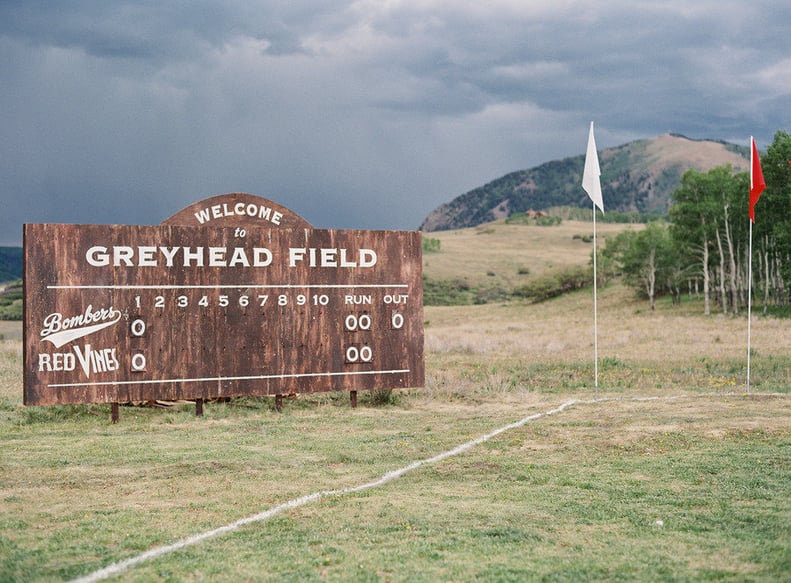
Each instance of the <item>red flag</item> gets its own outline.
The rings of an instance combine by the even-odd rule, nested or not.
[[[750,182],[749,211],[750,220],[755,223],[754,208],[766,186],[761,167],[760,160],[754,138],[751,136],[751,159]]]

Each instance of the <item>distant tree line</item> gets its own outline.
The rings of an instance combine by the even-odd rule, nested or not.
[[[709,315],[715,306],[724,313],[737,313],[746,307],[748,290],[752,290],[752,305],[786,306],[791,303],[791,163],[791,135],[779,130],[761,161],[766,188],[756,206],[752,238],[752,285],[749,281],[749,202],[750,172],[733,173],[731,166],[718,167],[706,172],[690,170],[683,175],[681,186],[673,193],[668,223],[651,222],[644,230],[624,232],[608,240],[601,252],[600,279],[606,279],[620,273],[626,282],[648,298],[652,310],[657,296],[670,295],[678,302],[684,293],[703,297],[704,312]]]
[[[656,212],[618,211],[608,209],[605,214],[601,214],[597,215],[597,222],[621,224],[639,224],[666,220],[666,215]],[[545,210],[549,215],[559,217],[565,220],[586,221],[591,221],[592,215],[592,210],[590,204],[590,200],[585,200],[586,205],[584,208],[580,207],[571,207],[567,206],[551,207]]]

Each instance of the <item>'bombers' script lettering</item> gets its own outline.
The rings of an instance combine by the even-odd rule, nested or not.
[[[121,312],[113,307],[96,309],[89,304],[85,311],[81,315],[70,317],[64,317],[60,312],[54,312],[48,315],[44,320],[40,336],[58,347],[79,338],[86,336],[117,323],[121,317]]]
[[[110,248],[103,246],[93,246],[86,251],[85,258],[88,264],[95,267],[172,267],[176,266],[191,267],[268,267],[273,262],[273,254],[268,248],[255,247],[251,250],[241,247],[228,248],[218,247],[116,246]],[[369,268],[376,265],[377,255],[375,251],[367,249],[352,250],[344,248],[288,248],[288,267],[295,267],[300,264],[312,267],[337,268]]]

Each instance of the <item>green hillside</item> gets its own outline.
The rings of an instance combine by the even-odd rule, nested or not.
[[[23,267],[22,252],[22,247],[0,247],[0,283],[12,281],[22,278]]]
[[[665,214],[670,206],[670,196],[679,185],[683,173],[690,168],[703,171],[727,164],[738,170],[748,170],[749,150],[731,144],[708,140],[694,140],[674,134],[666,134],[654,138],[634,141],[621,146],[600,151],[601,180],[605,211],[615,211]],[[539,210],[560,206],[589,207],[591,202],[580,186],[585,157],[581,155],[546,163],[531,169],[513,172],[459,196],[431,212],[419,227],[424,231],[435,231],[471,227],[524,212],[530,209]]]

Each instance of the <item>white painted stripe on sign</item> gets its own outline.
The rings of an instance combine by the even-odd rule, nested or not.
[[[408,288],[409,284],[270,284],[266,285],[250,284],[216,285],[189,285],[167,284],[157,285],[153,284],[147,285],[87,285],[48,285],[46,289],[67,290],[92,289],[97,290],[133,290],[138,289],[149,290],[208,289],[357,289],[368,288],[373,289]]]
[[[411,369],[394,369],[392,370],[350,371],[282,374],[227,377],[182,378],[168,379],[156,379],[121,381],[108,381],[50,384],[46,386],[53,388],[124,385],[166,384],[204,382],[239,381],[321,377],[344,376],[357,376],[387,374],[408,374]]]

